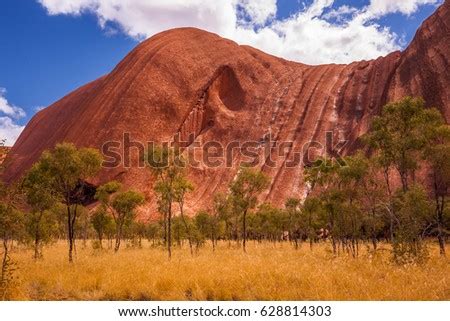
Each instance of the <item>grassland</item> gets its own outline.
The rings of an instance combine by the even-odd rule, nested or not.
[[[124,248],[117,254],[107,250],[101,251],[95,250],[89,245],[85,248],[78,244],[76,259],[72,265],[67,262],[67,245],[62,241],[45,249],[43,261],[33,262],[31,251],[17,248],[11,256],[17,263],[16,279],[11,298],[15,300],[450,300],[450,260],[439,257],[437,247],[430,245],[430,260],[423,266],[396,266],[390,262],[387,246],[383,246],[375,255],[365,249],[358,259],[347,255],[333,257],[327,244],[316,245],[312,251],[305,245],[296,251],[290,244],[250,243],[247,254],[222,242],[214,253],[211,247],[205,246],[192,258],[187,248],[175,248],[172,260],[168,261],[166,253],[162,248],[152,248],[148,243],[141,248]]]

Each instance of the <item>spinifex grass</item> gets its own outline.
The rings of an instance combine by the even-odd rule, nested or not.
[[[387,245],[383,246],[375,255],[364,248],[359,258],[354,259],[350,255],[332,256],[329,244],[318,244],[311,250],[305,245],[296,251],[289,243],[258,243],[250,242],[246,253],[233,245],[229,247],[228,243],[220,243],[215,252],[207,245],[201,248],[195,256],[191,256],[188,247],[174,249],[171,262],[163,248],[152,248],[148,243],[141,248],[123,248],[115,255],[112,250],[98,251],[89,246],[83,249],[79,241],[74,264],[67,263],[67,245],[63,241],[45,249],[43,261],[33,262],[32,251],[16,248],[12,255],[18,266],[16,286],[12,298],[18,300],[450,300],[450,260],[439,256],[437,247],[430,245],[430,260],[423,266],[398,266],[391,263]]]

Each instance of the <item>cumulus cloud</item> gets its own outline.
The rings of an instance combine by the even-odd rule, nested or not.
[[[5,144],[6,146],[10,146],[14,145],[14,144],[21,133],[24,130],[24,126],[19,125],[15,123],[14,123],[12,119],[8,117],[0,117],[0,138],[5,140]]]
[[[371,0],[370,4],[367,9],[368,16],[375,17],[379,17],[391,13],[400,13],[410,15],[417,11],[421,5],[430,4],[438,4],[443,2],[440,0],[405,0],[401,1],[385,0]]]
[[[244,13],[249,19],[250,24],[261,26],[265,24],[268,21],[272,20],[275,16],[277,12],[277,0],[261,0],[257,1],[251,0],[241,0],[238,4],[238,8],[242,9]]]
[[[9,103],[5,97],[6,93],[6,89],[2,88],[0,88],[0,112],[4,114],[12,117],[16,119],[24,117],[26,115],[24,110]]]
[[[348,5],[334,8],[335,0],[314,0],[308,5],[303,5],[295,14],[283,20],[275,19],[277,11],[276,0],[128,0],[38,0],[51,15],[65,14],[76,15],[87,13],[96,15],[101,27],[110,30],[111,26],[117,26],[129,36],[142,40],[162,31],[177,27],[193,26],[214,32],[243,44],[251,45],[269,53],[289,59],[311,64],[330,63],[346,63],[357,60],[375,58],[401,48],[401,39],[388,28],[379,26],[376,20],[388,14],[395,13],[410,15],[417,11],[422,4],[439,4],[443,0],[371,0],[367,6],[359,8]]]
[[[13,145],[24,128],[25,127],[15,123],[17,119],[25,117],[26,115],[24,110],[20,108],[9,103],[5,96],[7,91],[3,88],[0,88],[0,140],[6,140],[5,145],[9,146]]]

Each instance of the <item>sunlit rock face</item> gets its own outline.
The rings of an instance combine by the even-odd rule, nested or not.
[[[8,181],[18,179],[39,157],[42,152],[63,141],[73,142],[78,146],[102,147],[123,146],[125,140],[131,140],[131,149],[115,148],[114,153],[120,155],[113,167],[110,163],[93,182],[97,184],[113,179],[146,193],[149,202],[144,212],[149,215],[155,212],[152,190],[152,178],[149,171],[139,166],[137,141],[141,143],[180,140],[182,146],[189,147],[189,154],[201,159],[204,152],[200,146],[212,141],[224,146],[248,144],[261,169],[271,177],[271,185],[261,199],[280,206],[289,197],[301,197],[306,189],[303,179],[303,169],[307,162],[304,151],[309,149],[311,155],[323,154],[327,145],[334,148],[341,140],[348,140],[341,152],[346,154],[358,147],[358,137],[367,131],[371,120],[386,102],[396,100],[406,95],[422,96],[428,105],[440,108],[446,119],[450,120],[450,1],[446,1],[420,28],[410,46],[403,52],[398,52],[370,61],[355,62],[348,65],[330,65],[311,66],[278,58],[247,46],[242,46],[211,33],[192,28],[174,29],[159,34],[140,44],[110,73],[76,90],[36,115],[27,126],[10,153],[4,178]],[[223,158],[220,166],[203,161],[187,170],[196,188],[186,202],[190,211],[208,207],[214,193],[225,192],[243,160],[249,159],[238,152]]]

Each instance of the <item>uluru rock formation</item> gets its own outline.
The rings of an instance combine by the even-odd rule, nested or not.
[[[191,28],[174,29],[158,34],[137,46],[111,73],[78,89],[34,116],[10,152],[4,179],[10,181],[19,178],[39,157],[43,150],[51,148],[57,143],[67,141],[77,145],[100,148],[108,141],[122,142],[124,133],[129,133],[132,140],[144,143],[169,141],[177,134],[190,145],[212,141],[218,142],[225,146],[231,142],[263,142],[269,137],[276,142],[289,142],[280,154],[275,148],[271,156],[273,164],[261,162],[260,168],[271,177],[271,184],[263,199],[281,205],[287,197],[300,196],[304,192],[303,165],[290,168],[285,165],[303,150],[305,143],[316,141],[325,144],[326,132],[331,132],[335,143],[342,139],[349,140],[343,152],[350,152],[357,144],[357,138],[366,132],[372,118],[386,102],[399,99],[406,95],[422,96],[428,105],[440,108],[446,119],[450,121],[450,0],[448,0],[421,26],[408,49],[375,60],[355,62],[348,65],[333,64],[313,66],[284,60],[204,31]],[[198,209],[208,205],[214,193],[224,191],[237,172],[242,156],[236,155],[232,158],[231,168],[200,166],[189,170],[189,174],[197,189],[188,200],[190,209]],[[139,168],[136,154],[129,167],[121,166],[103,170],[96,183],[114,179],[145,192],[151,201],[151,177],[147,169]],[[256,147],[255,151],[262,157],[266,148]]]

